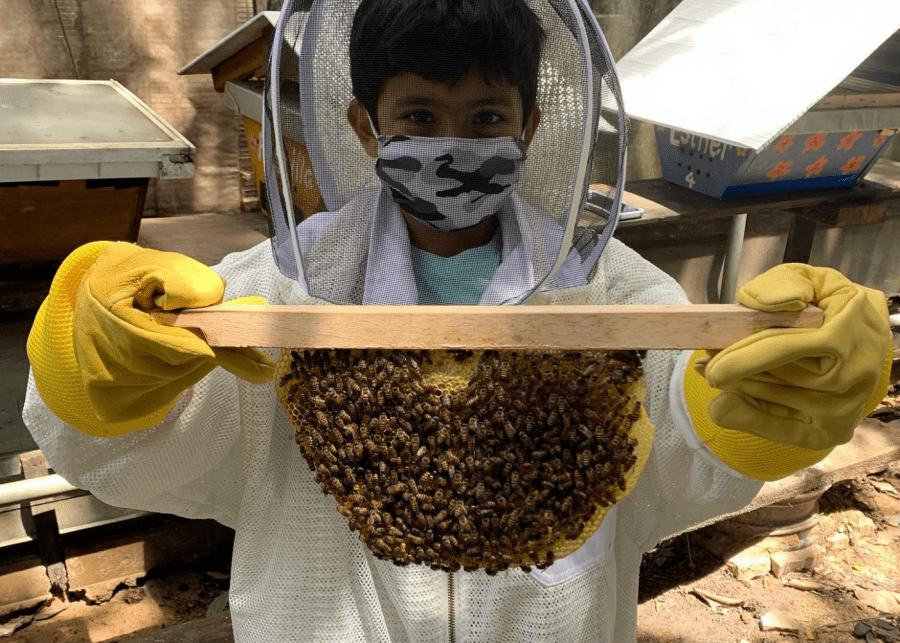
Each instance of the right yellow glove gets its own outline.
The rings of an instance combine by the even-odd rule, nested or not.
[[[39,392],[50,409],[64,421],[88,434],[100,437],[112,437],[156,425],[172,407],[183,390],[195,384],[218,365],[251,382],[262,383],[272,378],[275,362],[261,351],[246,349],[213,349],[190,331],[159,325],[147,311],[157,306],[166,309],[207,306],[221,302],[225,282],[208,267],[184,255],[150,250],[125,243],[95,242],[79,248],[68,257],[57,272],[48,297],[39,310],[28,341],[28,353]],[[262,298],[243,298],[232,303],[266,303]]]

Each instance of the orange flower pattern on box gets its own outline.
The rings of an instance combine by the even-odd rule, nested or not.
[[[855,172],[859,170],[865,160],[865,156],[859,156],[855,157],[851,157],[841,168],[841,172],[844,174],[850,174]]]
[[[778,142],[775,147],[776,150],[783,153],[784,152],[791,147],[795,139],[795,135],[789,135],[781,138]]]
[[[825,156],[821,156],[818,160],[811,164],[806,167],[806,177],[808,178],[812,176],[818,175],[821,173],[828,161]]]
[[[738,147],[737,146],[736,151],[737,156],[742,156],[740,157],[746,156],[747,152],[747,148]]]
[[[874,138],[872,146],[876,148],[879,147],[887,141],[890,137],[886,135],[879,135]]]
[[[789,173],[792,165],[792,161],[788,161],[786,162],[780,162],[775,165],[772,170],[771,170],[765,174],[771,179],[775,180]]]
[[[827,135],[824,131],[810,136],[806,140],[803,150],[804,153],[811,150],[818,150],[824,145]]]
[[[848,150],[852,149],[857,140],[862,136],[862,132],[856,131],[848,134],[842,138],[837,148],[839,150],[845,149]]]

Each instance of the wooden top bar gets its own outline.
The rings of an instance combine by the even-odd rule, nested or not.
[[[296,347],[314,349],[482,349],[543,351],[552,350],[673,349],[721,349],[753,333],[771,327],[819,327],[822,322],[822,311],[814,306],[796,313],[768,313],[733,304],[707,305],[574,306],[220,306],[171,312],[153,311],[154,318],[162,324],[198,330],[211,346],[248,347]]]

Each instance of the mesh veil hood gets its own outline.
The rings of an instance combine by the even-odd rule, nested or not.
[[[298,281],[309,295],[334,303],[417,303],[410,293],[409,240],[401,216],[375,174],[374,161],[365,152],[346,118],[347,108],[352,98],[349,56],[350,31],[359,0],[286,0],[276,27],[265,86],[263,118],[263,148],[268,208],[276,263],[283,274]],[[536,291],[576,286],[585,283],[616,226],[623,184],[627,126],[614,64],[605,40],[586,0],[527,0],[546,34],[541,54],[537,99],[542,119],[528,150],[525,174],[499,215],[503,258],[480,304],[520,303]],[[582,210],[590,183],[600,184],[610,204],[608,221]],[[310,213],[308,193],[317,190],[315,201],[325,205],[324,212]],[[307,154],[297,155],[297,142],[304,144]]]

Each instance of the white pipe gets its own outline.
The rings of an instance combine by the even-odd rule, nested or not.
[[[728,235],[726,253],[724,261],[722,283],[720,291],[719,303],[734,303],[737,289],[737,278],[740,265],[746,225],[747,213],[735,215],[731,218],[731,226]]]
[[[0,485],[0,507],[25,501],[29,501],[73,491],[80,490],[57,474],[53,474],[36,478],[16,481]]]

